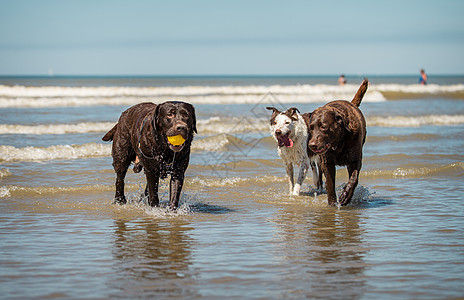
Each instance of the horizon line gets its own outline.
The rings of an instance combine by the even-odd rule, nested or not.
[[[47,74],[0,74],[0,77],[32,77],[49,78],[84,77],[90,78],[93,77],[113,77],[128,78],[132,77],[136,78],[147,77],[317,77],[337,77],[343,74],[345,77],[366,77],[370,76],[375,77],[386,76],[384,77],[400,76],[398,77],[407,76],[418,76],[418,73],[396,73],[356,74],[345,73],[329,74],[296,74],[286,73],[284,74],[55,74],[51,75]],[[464,73],[427,73],[428,76],[464,76]]]

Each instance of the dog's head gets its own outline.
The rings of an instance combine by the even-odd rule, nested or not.
[[[336,150],[339,142],[344,134],[348,131],[347,122],[343,116],[337,111],[332,109],[328,109],[324,107],[320,107],[313,111],[310,118],[309,129],[310,135],[310,139],[308,143],[309,148],[315,153],[319,154],[323,154],[331,150]]]
[[[297,108],[293,107],[284,112],[280,111],[274,107],[266,107],[266,109],[274,111],[270,119],[270,127],[271,133],[274,138],[277,142],[279,147],[293,147],[293,139],[296,123],[298,120],[298,114],[299,110]]]
[[[178,152],[182,150],[187,142],[188,145],[192,141],[194,132],[197,134],[195,109],[192,104],[178,101],[169,101],[157,105],[154,115],[154,123],[155,129],[162,137],[168,145],[171,150]]]

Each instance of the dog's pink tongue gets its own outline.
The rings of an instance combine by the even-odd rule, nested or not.
[[[289,138],[284,138],[283,141],[284,141],[284,145],[287,147],[293,147],[293,141]]]

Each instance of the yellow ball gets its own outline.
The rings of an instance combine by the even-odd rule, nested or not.
[[[169,143],[175,146],[177,146],[182,145],[185,141],[185,139],[180,135],[175,135],[177,136],[172,136],[168,137],[168,139]]]

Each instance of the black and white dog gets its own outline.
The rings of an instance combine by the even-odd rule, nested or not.
[[[271,134],[278,143],[277,151],[279,155],[284,161],[289,181],[289,191],[291,195],[299,195],[302,184],[306,176],[310,165],[313,172],[313,183],[318,190],[321,189],[323,184],[322,179],[321,164],[319,156],[315,154],[309,149],[308,144],[310,137],[308,125],[311,113],[300,114],[298,109],[293,107],[284,112],[280,111],[274,107],[266,107],[266,109],[274,111],[270,120],[270,128]],[[295,184],[294,178],[293,165],[299,167],[298,177]]]

